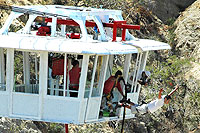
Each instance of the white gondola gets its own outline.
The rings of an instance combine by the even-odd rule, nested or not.
[[[13,7],[13,10],[4,25],[0,30],[0,112],[1,117],[15,118],[51,122],[80,124],[116,120],[122,119],[122,111],[118,108],[118,116],[114,117],[107,117],[99,118],[99,113],[103,90],[105,80],[109,77],[112,71],[114,56],[122,55],[126,58],[122,62],[123,76],[126,82],[132,68],[136,80],[140,72],[145,69],[146,62],[149,51],[157,50],[170,49],[168,44],[152,40],[135,38],[125,29],[125,40],[121,41],[121,37],[117,37],[116,41],[113,41],[111,28],[104,27],[102,23],[109,23],[109,19],[116,21],[123,21],[121,11],[117,10],[99,9],[79,7],[72,7],[53,5],[47,5],[45,6],[29,6]],[[79,83],[78,97],[70,97],[68,71],[71,67],[71,57],[79,59],[81,70],[80,82]],[[38,16],[48,18],[53,22],[49,22],[51,29],[51,36],[37,36],[35,31],[31,31],[31,25]],[[53,78],[49,74],[48,59],[51,58],[50,53],[64,57],[64,73]],[[80,39],[74,39],[66,38],[66,25],[60,24],[61,31],[58,31],[57,19],[68,20],[72,20],[79,24],[81,33]],[[9,32],[9,28],[14,20],[24,14],[29,14],[29,18],[24,27],[16,33]],[[86,19],[94,22],[98,27],[100,33],[97,40],[93,40],[93,36],[88,34],[86,25]],[[128,93],[128,98],[137,103],[140,90],[140,86],[135,79],[132,83],[132,91]],[[131,112],[127,110],[125,119],[133,118],[135,116]],[[115,100],[119,101],[121,97],[115,92]],[[133,64],[132,54],[137,54]],[[81,55],[81,60],[77,57]]]

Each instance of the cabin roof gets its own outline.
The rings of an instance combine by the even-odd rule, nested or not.
[[[22,29],[23,32],[12,33],[12,32],[7,33],[8,29],[13,17],[17,17],[19,14],[12,14],[8,20],[7,24],[0,30],[0,37],[0,47],[5,48],[12,48],[24,50],[28,50],[32,51],[35,50],[39,51],[62,52],[70,53],[85,54],[96,54],[100,55],[121,54],[137,53],[140,51],[160,50],[165,49],[170,49],[170,46],[166,43],[145,39],[138,39],[129,34],[125,37],[128,37],[130,41],[126,41],[122,42],[121,38],[117,38],[117,42],[114,42],[110,39],[99,40],[93,40],[91,35],[86,35],[85,25],[81,28],[85,29],[82,32],[82,39],[71,39],[64,37],[55,35],[47,36],[38,36],[33,32],[26,34]],[[121,10],[99,9],[95,8],[77,7],[68,6],[52,5],[44,5],[40,6],[13,6],[12,9],[13,12],[35,14],[38,16],[42,15],[45,16],[56,16],[57,18],[62,17],[67,18],[67,17],[71,18],[76,17],[80,19],[84,16],[89,17],[97,15],[103,17],[112,15],[110,16],[118,15],[114,16],[120,20],[121,20]],[[26,25],[25,32],[31,26],[29,21],[26,28]],[[52,31],[55,32],[56,26],[54,26]],[[29,20],[33,21],[35,19],[31,19]],[[103,34],[102,37],[103,39]]]
[[[121,41],[113,42],[103,42],[99,41],[89,40],[87,42],[80,39],[69,39],[62,37],[47,37],[31,35],[19,34],[13,33],[9,33],[9,35],[0,35],[0,47],[8,48],[12,48],[26,50],[37,50],[42,51],[63,52],[71,53],[86,54],[96,54],[103,55],[118,54],[122,54],[137,53],[139,47],[142,51],[157,50],[166,49],[170,49],[170,46],[166,43],[145,39],[140,39],[122,42]]]
[[[137,53],[138,51],[135,47],[128,45],[123,44],[125,43],[119,42],[109,42],[93,41],[89,41],[85,42],[80,39],[80,40],[71,39],[67,39],[63,37],[50,37],[36,36],[16,34],[12,33],[14,34],[8,35],[0,35],[0,47],[7,48],[12,48],[26,50],[36,50],[43,51],[62,52],[72,53],[85,54],[96,54],[103,55],[116,54],[120,54]]]

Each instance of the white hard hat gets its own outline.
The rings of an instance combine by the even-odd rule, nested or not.
[[[148,71],[144,71],[147,76],[150,77],[151,73]]]

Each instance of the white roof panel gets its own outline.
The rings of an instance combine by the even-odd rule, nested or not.
[[[153,40],[145,39],[135,39],[137,40],[126,41],[125,44],[138,47],[141,48],[142,51],[146,51],[159,50],[167,49],[171,49],[170,45],[166,43],[161,42]]]
[[[74,40],[76,39],[69,39],[58,37],[53,37],[35,36],[19,34],[13,34],[9,33],[9,35],[0,35],[0,47],[9,48],[13,48],[25,50],[32,50],[61,52],[73,53],[86,54],[101,54],[105,55],[112,54],[123,54],[136,53],[139,51],[134,47],[129,45],[125,45],[121,42],[108,42],[92,41],[84,42],[84,41],[80,39]]]

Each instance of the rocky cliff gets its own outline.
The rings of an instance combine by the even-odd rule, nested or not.
[[[178,17],[180,14],[180,12],[182,12],[189,6],[194,2],[196,1],[194,0],[145,0],[145,2],[146,6],[152,10],[155,15],[164,22],[167,23],[170,18],[174,18],[174,19]]]

